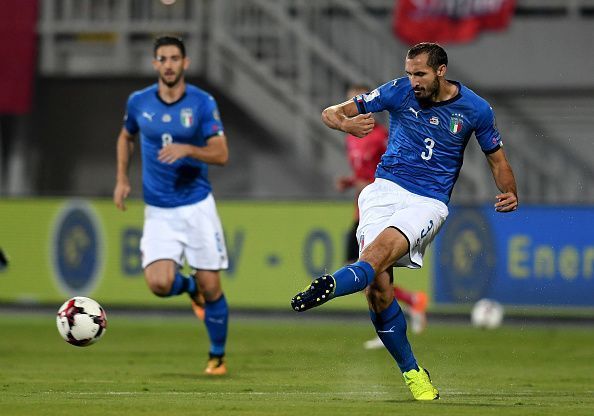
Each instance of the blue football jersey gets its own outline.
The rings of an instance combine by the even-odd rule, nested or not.
[[[393,181],[413,193],[437,199],[447,204],[463,163],[463,153],[473,131],[484,153],[492,153],[502,146],[500,135],[496,127],[493,111],[488,102],[460,83],[453,81],[459,88],[459,93],[450,100],[434,103],[429,107],[421,107],[418,102],[408,79],[404,77],[389,82],[370,92],[353,98],[360,113],[388,111],[390,123],[388,147],[379,164],[375,176]]]
[[[158,85],[154,84],[145,89],[131,94],[128,100],[124,126],[131,135],[140,132],[142,158],[143,190],[144,201],[150,205],[161,207],[174,207],[191,204],[206,198],[211,191],[211,186],[208,179],[208,167],[206,163],[189,157],[183,158],[171,164],[163,163],[158,160],[158,154],[161,148],[171,143],[191,144],[197,146],[205,146],[209,138],[223,133],[223,128],[214,98],[206,92],[192,85],[186,84],[186,92],[178,101],[168,104],[158,97]]]

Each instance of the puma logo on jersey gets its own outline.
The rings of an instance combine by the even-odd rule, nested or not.
[[[152,120],[155,113],[152,113],[144,112],[143,111],[142,116],[151,122],[154,120]]]
[[[414,114],[416,118],[418,118],[418,114],[422,111],[420,110],[415,110],[414,108],[410,107],[409,106],[409,110]]]

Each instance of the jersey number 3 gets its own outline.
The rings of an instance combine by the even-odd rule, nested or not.
[[[425,138],[424,141],[426,149],[427,147],[427,152],[423,151],[421,154],[422,159],[425,160],[430,160],[432,156],[433,152],[433,148],[435,143],[433,139],[429,138]]]

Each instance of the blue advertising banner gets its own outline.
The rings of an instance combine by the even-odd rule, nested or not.
[[[491,298],[505,304],[521,305],[574,306],[594,306],[594,207],[583,207],[524,206],[516,212],[507,215],[495,212],[492,207],[470,208],[452,207],[450,215],[437,237],[434,247],[434,298],[437,303],[470,303],[482,298]]]

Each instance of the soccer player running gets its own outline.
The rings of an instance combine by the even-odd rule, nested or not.
[[[131,190],[128,174],[129,162],[134,146],[136,134],[140,133],[145,214],[143,233],[141,241],[142,263],[147,284],[154,294],[163,298],[188,293],[197,314],[204,308],[204,320],[210,341],[209,358],[204,372],[208,375],[222,375],[228,372],[224,360],[228,323],[228,307],[221,285],[219,271],[229,267],[223,232],[207,175],[208,164],[223,165],[228,161],[228,147],[216,102],[210,94],[185,82],[184,73],[189,65],[183,40],[172,36],[165,36],[155,39],[153,67],[158,72],[158,82],[129,96],[124,123],[117,140],[117,177],[113,197],[116,208],[126,210],[124,202]],[[179,271],[185,260],[193,270],[193,275],[185,276]]]
[[[420,269],[424,253],[448,215],[447,204],[462,165],[464,150],[473,132],[485,155],[500,193],[496,195],[495,210],[504,213],[516,210],[518,203],[515,179],[502,147],[500,135],[495,126],[493,110],[485,100],[459,82],[445,79],[448,61],[446,51],[436,43],[421,43],[409,49],[405,61],[406,77],[393,80],[366,94],[360,95],[349,101],[329,107],[322,112],[322,120],[329,127],[361,138],[370,133],[374,126],[373,112],[389,111],[390,129],[388,148],[377,169],[375,181],[364,189],[359,197],[360,221],[357,233],[361,251],[358,261],[312,281],[310,285],[291,299],[294,311],[304,311],[320,305],[333,298],[350,294],[365,289],[370,309],[370,316],[377,333],[403,373],[404,380],[416,400],[433,400],[439,398],[438,390],[433,386],[428,372],[418,364],[406,335],[406,320],[393,294],[393,265]]]
[[[359,222],[358,195],[366,186],[374,181],[375,171],[387,146],[388,132],[382,124],[376,122],[371,132],[362,139],[351,134],[347,134],[345,138],[347,155],[352,174],[348,176],[340,176],[336,182],[336,188],[341,192],[351,188],[355,189],[355,203],[353,224],[346,240],[346,262],[351,263],[356,262],[359,256],[359,246],[356,233]],[[400,286],[394,285],[394,295],[398,301],[401,301],[408,305],[409,322],[411,331],[417,334],[422,332],[426,326],[426,311],[428,300],[427,294],[422,291],[410,291]],[[370,91],[367,85],[353,85],[347,91],[347,100]],[[364,342],[365,349],[375,349],[385,347],[379,337]]]

